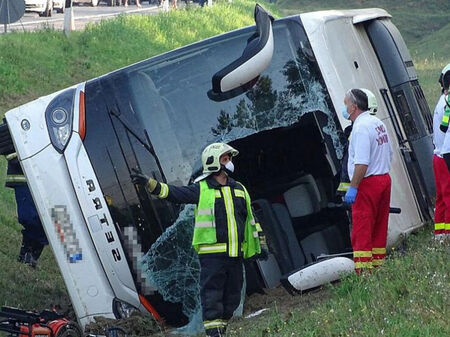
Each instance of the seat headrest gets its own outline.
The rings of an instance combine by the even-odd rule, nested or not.
[[[299,184],[285,191],[283,195],[289,212],[292,217],[299,217],[304,216],[315,213],[320,211],[320,203],[321,199],[319,190],[313,176],[309,174],[304,176],[296,181]]]

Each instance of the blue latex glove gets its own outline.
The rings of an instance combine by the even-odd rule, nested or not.
[[[355,201],[358,190],[357,188],[350,186],[348,190],[345,195],[344,200],[345,203],[349,204],[353,204]]]

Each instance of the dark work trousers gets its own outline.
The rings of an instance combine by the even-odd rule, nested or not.
[[[243,284],[243,262],[242,258],[233,258],[225,256],[219,256],[213,257],[204,255],[200,257],[201,272],[200,281],[201,291],[200,289],[203,319],[206,331],[208,327],[206,322],[219,321],[223,321],[223,328],[226,328],[226,322],[232,317],[234,312],[239,305],[241,300],[241,292]]]
[[[18,217],[18,221],[23,227],[22,233],[23,235],[24,243],[27,244],[47,245],[48,241],[41,222],[36,208],[33,201],[30,190],[26,184],[14,187],[16,200]]]

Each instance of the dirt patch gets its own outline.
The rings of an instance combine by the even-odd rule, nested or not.
[[[264,294],[253,294],[247,298],[244,307],[244,312],[243,317],[233,319],[230,323],[228,330],[228,335],[240,335],[240,330],[250,331],[257,326],[262,326],[272,318],[284,320],[294,315],[317,305],[319,302],[324,301],[330,296],[328,290],[324,288],[320,288],[314,291],[302,294],[292,295],[288,293],[285,289],[280,286],[274,289],[266,289]],[[259,315],[252,317],[248,316],[263,309],[267,309]]]
[[[112,336],[129,336],[127,337],[136,336],[152,336],[156,333],[161,332],[161,328],[153,318],[139,313],[134,313],[131,317],[124,319],[111,319],[103,317],[95,317],[95,322],[89,323],[85,328],[86,333],[97,335],[107,335],[109,329],[119,328],[124,332],[117,331],[117,334],[111,333],[109,335]]]
[[[272,317],[284,320],[297,313],[315,306],[318,302],[326,300],[329,296],[328,290],[323,288],[310,292],[293,296],[280,286],[274,289],[266,289],[264,294],[254,294],[247,297],[244,306],[244,310],[243,317],[233,319],[230,323],[227,336],[238,335],[242,330],[248,331],[257,326],[263,325]],[[135,336],[159,337],[164,336],[182,336],[180,335],[172,334],[169,329],[164,331],[151,317],[138,313],[134,313],[130,318],[117,320],[100,317],[95,317],[95,322],[91,323],[86,326],[86,333],[104,335],[107,329],[113,327],[119,327],[125,330],[128,337]],[[261,310],[266,309],[262,314],[253,317],[245,318],[248,316]],[[119,332],[118,336],[122,336]]]

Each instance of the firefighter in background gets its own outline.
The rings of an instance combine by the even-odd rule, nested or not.
[[[240,303],[243,284],[243,260],[261,254],[260,232],[261,228],[255,220],[251,207],[251,199],[245,187],[230,177],[234,170],[232,158],[238,155],[238,151],[224,143],[213,143],[205,148],[202,155],[203,174],[196,179],[192,185],[179,187],[159,182],[139,172],[131,175],[134,183],[146,187],[147,191],[161,199],[166,199],[172,202],[186,204],[196,204],[195,215],[195,224],[192,245],[198,253],[201,267],[200,284],[200,294],[202,307],[203,323],[207,336],[225,336],[227,323]]]
[[[347,141],[344,148],[344,155],[341,162],[340,183],[337,190],[337,195],[344,197],[350,185],[350,179],[348,175],[348,171],[347,167],[348,163],[348,147],[351,133],[353,126],[353,122],[344,129],[344,136]],[[362,91],[367,94],[368,100],[368,110],[371,115],[376,115],[377,109],[378,111],[378,106],[375,95],[371,91],[367,89],[361,88]]]
[[[450,236],[450,174],[449,170],[450,166],[450,136],[448,130],[448,125],[450,113],[450,101],[448,93],[450,82],[450,63],[442,71],[439,78],[439,82],[441,86],[442,93],[435,108],[433,122],[433,142],[435,146],[433,160],[433,166],[435,178],[436,190],[435,221],[434,235],[436,240],[440,241]]]
[[[22,234],[22,243],[19,255],[18,260],[35,268],[44,247],[48,242],[41,222],[25,177],[22,170],[16,152],[6,156],[8,163],[6,181],[5,187],[14,189],[17,207],[18,221],[23,227]]]
[[[351,120],[353,124],[349,145],[348,172],[350,180],[350,186],[344,197],[345,202],[352,205],[352,229],[351,236],[355,265],[355,270],[357,274],[381,265],[385,260],[388,222],[390,204],[391,180],[389,174],[392,152],[385,124],[368,111],[368,95],[360,89],[351,89],[346,94],[344,100],[345,107],[342,112],[344,118]]]

